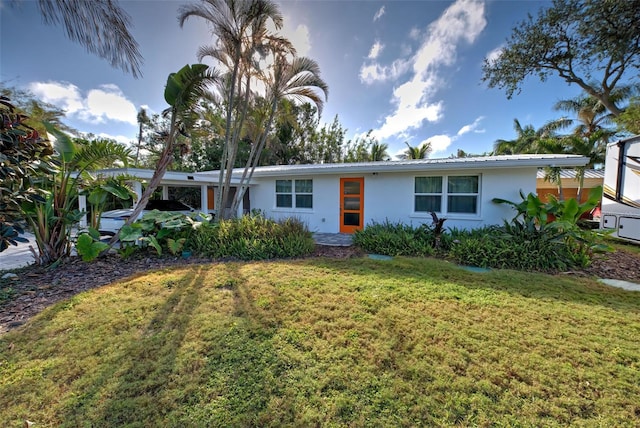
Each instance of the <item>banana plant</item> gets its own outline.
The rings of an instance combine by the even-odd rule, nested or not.
[[[207,89],[210,84],[219,81],[220,77],[217,71],[203,64],[186,65],[176,73],[172,73],[168,76],[164,94],[165,100],[170,106],[162,113],[170,117],[170,128],[166,136],[166,143],[152,177],[136,205],[133,212],[124,225],[128,226],[135,220],[145,208],[151,196],[160,183],[165,173],[172,161],[177,139],[179,135],[187,136],[189,130],[193,127],[196,117],[194,113],[198,107],[198,101],[209,96]],[[115,235],[108,245],[113,246],[118,239],[118,235]]]
[[[56,264],[71,254],[71,232],[84,214],[76,208],[81,187],[88,187],[93,179],[88,171],[110,166],[118,160],[127,166],[130,156],[130,149],[113,141],[105,140],[88,141],[73,139],[50,124],[44,124],[48,132],[54,139],[54,158],[58,168],[56,172],[42,177],[40,185],[45,194],[45,202],[30,201],[23,204],[22,208],[26,219],[34,233],[37,246],[36,263],[42,265]]]

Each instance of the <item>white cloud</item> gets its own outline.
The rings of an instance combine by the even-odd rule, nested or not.
[[[378,40],[376,40],[372,47],[368,56],[368,58],[374,60],[377,58],[384,48],[384,45]]]
[[[482,133],[486,131],[484,130],[479,130],[477,129],[480,124],[480,123],[484,118],[484,116],[478,116],[472,124],[468,124],[460,128],[461,129],[457,132],[457,136],[461,136],[472,131],[476,133]]]
[[[432,136],[422,141],[420,144],[421,145],[425,143],[430,143],[432,151],[431,154],[441,153],[446,151],[454,140],[455,139],[447,135],[442,134],[438,135]]]
[[[382,126],[373,132],[376,138],[385,139],[394,136],[406,135],[410,130],[420,128],[424,121],[435,122],[441,118],[443,108],[442,101],[433,100],[434,95],[444,80],[442,67],[451,66],[455,63],[458,44],[462,42],[473,43],[486,26],[484,2],[474,0],[459,0],[446,9],[438,19],[430,24],[422,37],[421,45],[408,63],[412,70],[412,77],[394,89],[391,102],[396,106],[395,111],[386,117]],[[373,80],[386,75],[384,66],[378,66],[374,74],[371,68],[361,68],[360,78],[366,82]],[[411,35],[416,36],[421,33],[412,30]],[[363,73],[364,69],[368,74]]]
[[[68,114],[73,114],[79,111],[83,110],[83,101],[78,87],[70,83],[64,82],[33,82],[27,87],[36,97],[47,103],[52,104],[62,109]]]
[[[293,45],[298,56],[307,56],[311,48],[308,26],[300,24],[294,27],[289,18],[285,16],[283,27],[278,32],[281,36],[289,40]]]
[[[389,66],[384,66],[374,62],[362,65],[360,71],[360,80],[367,84],[372,84],[376,82],[391,80],[395,79],[407,71],[411,65],[407,60],[398,59]]]
[[[114,88],[109,85],[105,85],[98,89],[90,90],[87,95],[86,102],[87,108],[86,112],[88,121],[94,120],[99,123],[109,120],[113,120],[121,122],[129,123],[133,125],[137,125],[137,110],[134,104],[125,98],[124,94],[117,88]]]
[[[137,125],[137,110],[134,104],[130,101],[126,97],[116,85],[110,84],[101,85],[99,89],[92,89],[84,96],[78,87],[68,82],[32,82],[29,86],[29,90],[37,97],[43,101],[54,105],[64,110],[67,116],[72,116],[89,123],[103,123],[107,121],[114,121],[127,123]]]
[[[489,63],[493,63],[494,62],[499,58],[505,46],[501,45],[488,53],[485,58]]]
[[[113,140],[117,141],[117,142],[128,146],[131,143],[135,141],[135,137],[129,137],[121,135],[112,135],[104,133],[101,133],[97,135],[97,137],[105,139]]]
[[[374,22],[380,19],[385,13],[385,6],[383,5],[376,13],[374,16],[373,21]]]

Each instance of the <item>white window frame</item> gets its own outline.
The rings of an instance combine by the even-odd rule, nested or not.
[[[275,180],[274,185],[275,194],[274,203],[274,210],[294,210],[313,211],[313,179],[307,178],[302,178],[300,179],[279,179]],[[312,189],[311,192],[296,192],[296,181],[310,181]],[[303,195],[307,195],[311,196],[311,207],[298,207],[296,202],[297,202],[296,196],[301,196]],[[287,181],[291,183],[291,192],[277,192],[277,185],[278,181]],[[277,202],[278,195],[291,195],[291,206],[278,206],[278,200]]]
[[[413,216],[430,216],[430,211],[416,211],[416,196],[440,196],[441,200],[440,211],[436,211],[436,214],[450,218],[480,218],[481,206],[482,174],[435,174],[433,175],[421,175],[413,177],[413,195],[412,208]],[[478,181],[478,186],[477,193],[450,193],[448,189],[450,177],[477,177]],[[472,196],[476,197],[475,213],[450,212],[448,207],[449,203],[449,196]],[[416,179],[423,177],[437,177],[442,179],[442,193],[416,193],[415,189]]]

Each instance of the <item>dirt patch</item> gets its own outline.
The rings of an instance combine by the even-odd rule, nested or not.
[[[0,334],[24,324],[30,318],[52,304],[69,298],[78,293],[95,288],[141,273],[169,267],[211,263],[217,263],[209,259],[191,258],[186,260],[173,257],[135,257],[123,259],[116,255],[110,255],[105,258],[89,263],[82,262],[79,258],[73,258],[55,269],[49,269],[33,266],[19,270],[17,280],[3,280],[4,284],[0,284],[0,291],[11,289],[11,297],[0,305]],[[640,283],[640,255],[622,250],[613,253],[597,257],[589,268],[572,274],[624,280]],[[315,252],[309,257],[346,258],[359,257],[365,254],[359,249],[352,246],[348,247],[316,245]]]

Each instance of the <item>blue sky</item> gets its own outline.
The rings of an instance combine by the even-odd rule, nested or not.
[[[539,126],[562,115],[552,109],[554,102],[580,95],[580,89],[555,78],[543,83],[531,78],[523,85],[522,92],[509,101],[502,90],[488,88],[481,81],[483,59],[497,52],[518,23],[549,3],[537,1],[460,0],[456,1],[279,1],[286,22],[282,33],[294,43],[299,54],[316,59],[330,91],[321,122],[331,122],[336,114],[351,139],[372,129],[375,137],[389,145],[391,155],[403,151],[405,141],[414,146],[429,140],[434,148],[431,158],[446,157],[460,149],[474,153],[490,151],[496,139],[514,139],[513,121],[516,117],[521,124]],[[110,67],[107,62],[86,52],[83,47],[67,40],[61,27],[45,26],[34,1],[21,1],[15,7],[6,0],[0,0],[0,80],[6,85],[29,89],[39,98],[65,109],[67,116],[65,122],[78,130],[127,142],[136,140],[136,113],[141,106],[156,114],[166,108],[163,93],[167,76],[188,63],[196,63],[197,47],[213,43],[204,21],[193,17],[180,29],[177,20],[177,8],[187,1],[155,0],[121,1],[121,5],[131,16],[132,30],[144,58],[143,77],[138,79]]]

